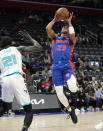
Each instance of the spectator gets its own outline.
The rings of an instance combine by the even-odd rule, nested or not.
[[[41,53],[37,59],[39,60],[43,60],[44,58],[44,53]]]
[[[42,92],[42,85],[41,78],[38,71],[37,71],[35,75],[31,76],[34,78],[32,78],[33,82],[35,85],[37,89],[35,90],[38,92]]]
[[[103,95],[103,82],[101,82],[101,86],[100,89]]]
[[[39,63],[39,69],[41,72],[44,66],[44,64],[43,60],[40,60]]]
[[[92,82],[93,88],[95,85],[96,78],[94,77],[92,77]]]
[[[47,72],[47,77],[49,77],[49,80],[52,81],[52,74],[51,67],[49,67],[49,70]]]
[[[48,69],[48,67],[46,65],[44,69],[42,72],[43,75],[44,71],[47,75]]]
[[[80,72],[83,76],[84,74],[82,65],[80,65],[78,70],[79,74]]]
[[[31,61],[29,65],[30,65],[29,69],[30,67],[30,72],[31,74],[35,74],[36,70],[36,63],[35,58],[31,58]]]
[[[51,60],[50,56],[46,50],[44,60],[45,65],[50,65],[51,64]]]
[[[41,81],[44,82],[46,80],[46,76],[47,77],[45,72],[44,71],[41,77]]]
[[[48,78],[47,76],[46,81],[43,82],[43,91],[46,92],[46,93],[51,91],[51,87],[52,85],[50,81],[49,80],[49,76]]]
[[[84,87],[83,77],[81,73],[80,76],[78,78],[78,84],[83,87]]]
[[[102,106],[102,100],[103,96],[101,90],[100,91],[99,86],[97,82],[95,82],[95,88],[94,88],[96,96],[96,111],[100,110],[100,109]]]
[[[89,82],[88,85],[87,89],[85,89],[86,101],[86,109],[89,110],[90,110],[89,106],[92,105],[90,106],[94,107],[94,108],[91,109],[94,109],[95,108],[96,99],[96,96],[95,91],[93,87],[92,82]]]
[[[80,87],[78,93],[77,103],[77,107],[82,111],[84,111],[85,103],[85,95],[84,91],[82,87]]]
[[[26,52],[24,52],[22,56],[22,60],[25,65],[26,63],[27,70],[29,68],[29,64],[30,60],[29,54]]]

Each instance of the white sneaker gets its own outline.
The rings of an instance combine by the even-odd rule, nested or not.
[[[96,108],[96,111],[100,111],[100,108]]]
[[[96,130],[100,130],[103,129],[103,122],[101,122],[95,126]]]
[[[85,112],[85,109],[83,108],[81,108],[81,112]]]
[[[76,108],[75,111],[76,116],[77,115],[80,114],[80,110]]]
[[[87,108],[87,111],[91,111],[91,109],[89,108]]]

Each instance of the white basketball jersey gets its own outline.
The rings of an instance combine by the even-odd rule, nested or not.
[[[9,48],[1,50],[0,53],[0,67],[1,73],[0,78],[4,77],[5,76],[9,75],[16,72],[21,73],[23,73],[22,68],[22,57],[20,53],[17,49],[16,47],[9,47]]]

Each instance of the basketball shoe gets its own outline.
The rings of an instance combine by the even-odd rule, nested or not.
[[[103,121],[101,122],[95,126],[96,130],[102,130],[103,128]]]
[[[21,131],[27,131],[28,129],[24,127],[23,127]]]
[[[71,111],[68,112],[69,114],[67,118],[68,119],[71,117],[73,123],[76,124],[78,121],[77,115],[75,113],[75,108],[73,107],[71,107]]]

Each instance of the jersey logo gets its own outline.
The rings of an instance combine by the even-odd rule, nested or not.
[[[67,44],[65,43],[69,44],[70,43],[69,40],[56,40],[56,44],[59,43],[64,43]]]
[[[66,77],[69,77],[69,73],[68,74],[67,72]]]

